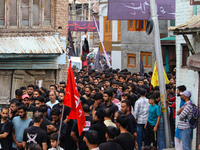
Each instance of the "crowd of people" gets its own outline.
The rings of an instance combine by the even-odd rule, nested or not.
[[[2,106],[1,111],[0,136],[0,149],[5,150],[20,150],[24,149],[31,150],[55,150],[58,145],[60,150],[109,150],[113,149],[118,150],[154,150],[158,149],[161,150],[165,148],[165,138],[163,114],[161,107],[159,87],[152,87],[151,82],[152,72],[142,75],[138,73],[130,73],[127,69],[121,70],[107,69],[102,72],[95,71],[84,66],[80,71],[74,70],[75,78],[83,110],[86,120],[86,124],[80,137],[79,134],[77,120],[67,119],[71,108],[63,106],[66,84],[63,80],[58,84],[50,85],[48,89],[31,84],[26,87],[19,87],[15,92],[16,97],[12,99],[9,106]],[[192,114],[192,106],[184,104],[189,103],[191,94],[184,85],[176,87],[175,71],[167,73],[170,83],[166,85],[167,93],[167,103],[170,114],[169,119],[172,138],[172,144],[186,150],[190,150],[190,135],[192,130],[189,126],[189,120]],[[181,108],[177,108],[180,119],[177,129],[175,126],[176,110],[176,95],[181,97]],[[61,122],[60,138],[57,140]],[[63,119],[61,120],[61,112],[64,111]]]

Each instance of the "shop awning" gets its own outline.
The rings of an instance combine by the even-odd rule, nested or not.
[[[199,32],[200,30],[200,15],[196,15],[194,16],[187,22],[183,24],[177,26],[171,27],[170,26],[169,30],[174,32],[174,34],[192,34],[196,32]]]
[[[175,39],[175,36],[169,36],[171,37],[162,38],[161,41],[175,41],[176,37]]]
[[[25,54],[31,55],[29,54],[35,55],[39,54],[48,55],[52,54],[59,55],[66,52],[66,51],[59,39],[58,39],[53,36],[42,36],[40,37],[4,37],[0,38],[0,55],[4,54],[5,55],[9,55],[11,54],[16,55],[18,54],[23,55],[27,55]]]

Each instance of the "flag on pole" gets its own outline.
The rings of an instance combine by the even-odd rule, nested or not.
[[[68,74],[66,89],[64,100],[63,104],[71,108],[70,115],[69,113],[68,119],[75,119],[77,120],[79,135],[80,136],[86,124],[86,122],[83,110],[82,111],[82,106],[80,100],[77,88],[75,81],[73,72],[71,67],[71,63],[69,63]]]
[[[99,49],[98,51],[95,59],[94,65],[94,69],[99,71],[100,72],[101,72],[101,68],[100,59]]]
[[[142,57],[140,57],[140,75],[144,75],[144,68],[143,64]]]
[[[73,39],[71,33],[70,29],[69,31],[68,29],[68,36],[69,48],[68,46],[69,50],[69,55],[71,56],[75,56],[74,45]]]
[[[100,42],[101,42],[104,53],[108,67],[111,68],[110,60],[106,52],[102,39],[100,35],[100,31],[99,31],[97,23],[95,18],[93,15],[93,17],[97,30],[98,33],[100,38]]]
[[[155,61],[153,73],[151,81],[152,86],[154,87],[159,86],[158,72],[157,69],[157,62]],[[169,81],[166,74],[165,70],[163,68],[164,72],[165,84],[169,84]]]

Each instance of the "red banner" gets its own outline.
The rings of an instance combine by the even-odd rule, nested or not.
[[[71,108],[70,115],[69,113],[68,119],[75,119],[77,120],[79,135],[80,136],[86,124],[84,113],[82,109],[82,107],[79,96],[77,88],[74,77],[74,74],[71,67],[71,63],[69,64],[68,75],[66,89],[64,100],[63,104]]]
[[[87,30],[89,32],[97,32],[97,29],[94,21],[68,21],[68,27],[70,31],[83,31]],[[99,26],[99,22],[97,22],[98,27]]]

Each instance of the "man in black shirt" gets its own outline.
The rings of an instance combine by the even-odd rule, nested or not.
[[[70,129],[68,125],[64,122],[62,122],[60,140],[60,147],[61,147],[66,150],[71,150],[71,144]],[[50,134],[54,132],[58,132],[59,130],[60,125],[61,121],[61,113],[59,109],[55,108],[56,109],[51,110],[51,116],[54,123],[52,125],[48,125],[47,128],[47,129]]]
[[[43,115],[43,120],[40,126],[40,128],[44,130],[46,133],[47,134],[48,134],[47,130],[47,126],[52,124],[51,121],[46,118],[48,108],[47,105],[41,105],[38,110],[38,112],[42,113]],[[49,148],[50,146],[50,140],[48,136],[47,138],[47,144]],[[30,126],[32,126],[34,123],[32,120],[29,125]]]
[[[74,124],[72,128],[71,135],[71,136],[76,143],[76,145],[78,145],[80,150],[88,150],[88,148],[86,144],[83,140],[83,138],[85,134],[86,131],[88,131],[92,123],[92,116],[90,116],[90,111],[89,106],[88,104],[84,104],[83,107],[84,114],[86,119],[86,125],[83,129],[83,132],[82,132],[80,137],[79,135],[77,122],[77,120]]]
[[[46,132],[42,129],[40,127],[41,124],[43,119],[43,114],[39,112],[36,112],[34,115],[34,122],[33,126],[31,126],[27,128],[24,130],[23,141],[23,147],[26,147],[26,150],[31,143],[35,143],[39,144],[42,148],[43,150],[47,150],[47,136]]]
[[[89,150],[99,150],[98,145],[98,132],[94,130],[88,130],[85,134],[83,140],[87,145]]]
[[[107,142],[103,143],[99,145],[100,150],[112,150],[110,149],[117,150],[123,150],[119,144],[114,141],[114,140],[116,136],[117,130],[116,128],[112,126],[108,126],[106,133],[106,136]]]
[[[36,107],[33,105],[31,105],[29,97],[29,95],[25,94],[27,95],[23,95],[22,98],[22,103],[27,106],[27,116],[31,118],[32,120],[34,115],[34,114],[36,111]]]
[[[134,146],[135,141],[133,135],[129,133],[127,129],[128,123],[128,118],[124,115],[119,115],[116,121],[117,123],[117,125],[120,130],[120,135],[118,136],[117,137],[115,140],[122,148],[124,150],[133,150],[135,145]]]
[[[106,142],[106,140],[105,136],[106,128],[107,128],[103,121],[104,121],[104,116],[103,112],[104,113],[102,109],[98,110],[100,111],[97,111],[93,117],[93,124],[90,128],[90,130],[94,130],[98,132],[98,143],[99,141],[98,145],[99,144]]]
[[[126,116],[128,120],[128,124],[127,129],[134,137],[135,141],[135,145],[136,149],[138,147],[137,140],[137,134],[136,125],[137,125],[136,121],[134,117],[131,113],[131,105],[129,101],[127,100],[125,100],[121,102],[121,112],[126,115]]]
[[[63,104],[65,93],[64,91],[60,91],[59,94],[58,99],[59,97],[59,103],[54,105],[53,108],[53,109],[58,108],[62,113],[63,108],[63,105],[65,104]],[[67,118],[70,112],[71,108],[66,106],[64,106],[64,107],[63,121],[66,123],[67,123],[71,120],[67,119]]]
[[[1,147],[0,149],[3,150],[11,150],[12,148],[12,131],[13,127],[12,120],[11,122],[8,118],[9,112],[9,108],[5,107],[2,107],[1,111],[1,115],[0,130],[0,143]]]
[[[11,100],[10,106],[9,117],[11,121],[15,116],[18,116],[18,107],[19,107],[21,103],[16,99],[15,98]]]
[[[92,106],[90,113],[90,115],[94,115],[96,111],[97,111],[102,108],[101,107],[101,106],[103,102],[103,94],[99,92],[96,92],[93,98],[94,100],[94,104]]]
[[[103,96],[104,103],[101,105],[101,109],[104,109],[109,108],[111,111],[113,118],[115,113],[115,112],[119,110],[118,109],[117,105],[115,105],[112,101],[112,95],[113,95],[111,91],[109,90],[105,90]]]

